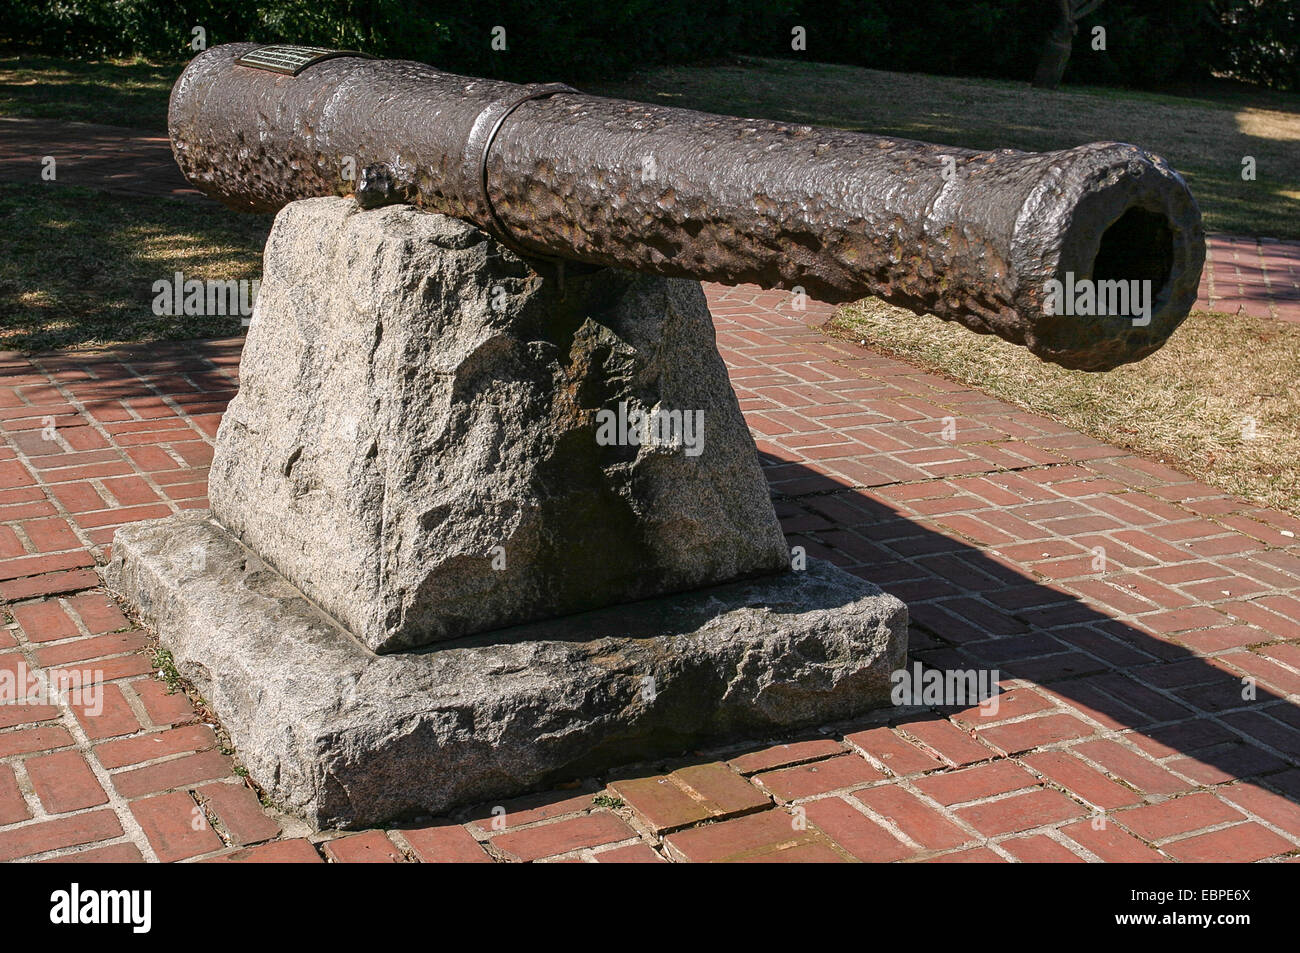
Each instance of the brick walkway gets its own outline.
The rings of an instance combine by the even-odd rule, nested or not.
[[[30,182],[35,186],[58,184],[96,188],[133,195],[203,200],[202,195],[185,180],[175,163],[167,135],[153,131],[48,119],[0,118],[0,181]],[[41,181],[42,160],[47,155],[56,159],[54,184]]]
[[[102,711],[94,716],[57,698],[0,707],[0,859],[205,859],[327,861],[559,860],[617,862],[704,860],[1170,861],[1290,859],[1300,853],[1300,570],[1299,519],[1243,503],[1178,473],[897,361],[827,338],[814,328],[829,308],[791,315],[784,294],[710,287],[719,343],[755,435],[790,541],[880,584],[910,603],[913,659],[941,669],[997,669],[1006,689],[996,714],[900,708],[792,738],[769,739],[617,772],[570,789],[385,831],[324,835],[261,808],[210,727],[151,674],[145,639],[98,586],[95,570],[116,525],[203,505],[205,470],[222,407],[234,392],[240,340],[0,359],[0,592],[12,617],[0,632],[0,673],[72,671],[105,687]]]
[[[1235,314],[1244,313],[1255,317],[1272,318],[1292,323],[1300,323],[1300,242],[1221,235],[1208,236],[1206,266],[1203,274],[1196,309],[1211,309]]]
[[[54,155],[58,161],[58,183],[108,189],[135,195],[201,200],[203,196],[183,179],[173,160],[168,139],[156,133],[108,126],[37,119],[0,118],[0,181],[39,181],[41,156]],[[1300,242],[1212,234],[1208,240],[1208,258],[1196,307],[1300,323]]]

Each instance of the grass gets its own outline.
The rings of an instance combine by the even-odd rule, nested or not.
[[[85,61],[3,52],[0,56],[0,116],[50,118],[135,127],[154,130],[165,130],[168,98],[172,86],[185,64],[159,64],[140,59],[126,60]]]
[[[732,65],[670,68],[647,72],[628,82],[589,89],[593,92],[688,108],[844,128],[977,149],[1057,150],[1100,140],[1130,141],[1164,155],[1186,178],[1201,207],[1209,230],[1300,239],[1300,95],[1275,93],[1227,83],[1215,83],[1189,97],[1098,88],[1068,88],[1056,91],[1033,90],[1023,83],[885,72],[854,67],[781,60],[744,59]],[[1247,155],[1256,158],[1256,181],[1242,181],[1242,159]]]
[[[167,694],[171,695],[183,690],[183,678],[176,666],[173,655],[169,650],[159,647],[152,647],[151,652],[151,663],[157,678],[165,682],[168,688]]]
[[[177,200],[121,196],[68,186],[40,190],[40,200],[34,200],[32,186],[0,182],[0,230],[6,237],[6,254],[0,257],[0,348],[31,351],[119,342],[227,336],[241,332],[240,317],[156,316],[152,313],[153,283],[183,270],[187,279],[252,279],[260,277],[262,248],[270,225],[270,216],[241,215],[216,206]]]
[[[1300,326],[1267,319],[1217,313],[1193,313],[1162,349],[1142,361],[1102,374],[1067,370],[1041,361],[1026,350],[995,337],[978,335],[929,315],[919,317],[871,298],[841,310],[831,326],[831,332],[899,357],[1031,411],[1041,413],[1103,441],[1156,458],[1243,499],[1300,514],[1300,330]]]

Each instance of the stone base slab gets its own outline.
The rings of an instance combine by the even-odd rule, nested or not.
[[[135,607],[219,716],[252,776],[279,806],[324,828],[363,826],[518,794],[636,760],[682,752],[696,744],[835,720],[888,704],[891,672],[904,666],[908,610],[899,600],[829,563],[810,560],[808,569],[498,630],[405,654],[375,655],[309,603],[303,595],[201,510],[118,529],[105,576],[108,587]]]

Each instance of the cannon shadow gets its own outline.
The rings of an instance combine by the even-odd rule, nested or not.
[[[1283,693],[1256,680],[1251,698],[1242,672],[1167,638],[1157,637],[1095,608],[1077,596],[1012,567],[985,550],[929,528],[857,487],[799,463],[760,453],[788,542],[880,586],[908,603],[911,620],[908,664],[943,671],[996,669],[1001,681],[1015,680],[1058,702],[1096,728],[1078,742],[1117,732],[1190,782],[1180,786],[1150,762],[1152,787],[1125,777],[1125,767],[1103,764],[1107,771],[1146,793],[1177,794],[1241,779],[1300,803],[1300,708]],[[958,724],[980,732],[982,715],[968,704],[954,707],[933,706],[919,716],[914,708],[900,710],[897,722],[957,715]],[[1030,712],[1012,709],[994,714],[989,723],[1000,723]],[[1064,737],[1038,743],[1073,742],[1067,729]],[[1027,745],[1006,752],[1015,756],[1038,745]]]

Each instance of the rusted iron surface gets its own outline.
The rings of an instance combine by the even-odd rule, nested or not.
[[[1195,302],[1205,254],[1199,209],[1182,179],[1163,159],[1130,144],[1096,143],[1053,153],[979,152],[824,128],[720,116],[450,74],[419,63],[343,57],[325,59],[291,77],[233,63],[254,44],[229,44],[204,52],[183,72],[172,93],[169,124],[176,159],[191,183],[235,209],[270,211],[304,197],[352,193],[365,169],[370,204],[402,200],[469,220],[521,252],[673,276],[804,290],[815,298],[838,303],[871,295],[1024,345],[1040,357],[1068,367],[1103,370],[1144,356],[1160,346]],[[1147,322],[1125,315],[1050,314],[1049,281],[1150,280],[1154,299]]]

